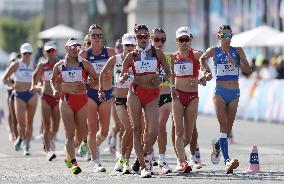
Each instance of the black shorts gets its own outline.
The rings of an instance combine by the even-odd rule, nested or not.
[[[159,107],[160,107],[167,103],[172,102],[172,99],[171,94],[162,94],[161,96],[160,94]]]
[[[127,107],[127,103],[126,105],[127,101],[127,98],[125,97],[126,98],[120,97],[115,97],[115,105],[118,106],[122,105],[123,106]]]

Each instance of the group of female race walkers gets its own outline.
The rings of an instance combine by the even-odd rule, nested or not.
[[[212,79],[212,72],[207,64],[207,60],[212,57],[214,62],[214,70],[216,78],[216,85],[213,98],[220,129],[218,138],[213,139],[212,146],[211,160],[214,165],[219,163],[221,154],[223,155],[226,173],[232,173],[239,165],[238,159],[229,158],[228,143],[228,137],[232,130],[237,110],[240,93],[238,80],[241,72],[249,74],[252,72],[242,48],[230,46],[232,35],[232,31],[229,25],[220,26],[217,33],[217,37],[220,42],[219,46],[208,48],[205,53],[191,48],[191,44],[194,37],[188,27],[180,27],[176,32],[176,43],[179,49],[173,53],[166,53],[164,47],[167,39],[165,31],[161,28],[157,28],[150,31],[146,25],[141,24],[134,27],[134,33],[127,33],[122,36],[120,44],[119,40],[114,48],[103,46],[104,33],[101,27],[95,24],[90,26],[83,46],[77,39],[71,38],[65,44],[66,57],[61,60],[57,58],[57,45],[51,41],[44,44],[44,53],[46,60],[36,65],[31,61],[32,47],[29,43],[23,43],[20,49],[21,58],[11,57],[11,63],[4,74],[3,81],[8,87],[8,101],[10,112],[9,120],[11,136],[14,141],[15,150],[19,151],[22,147],[25,156],[32,154],[30,145],[33,129],[33,119],[37,105],[37,95],[41,93],[41,107],[43,138],[43,147],[49,161],[56,158],[53,141],[58,130],[60,119],[62,119],[65,130],[65,163],[73,174],[78,174],[82,171],[77,162],[76,156],[85,156],[93,165],[95,172],[107,172],[100,159],[100,146],[108,137],[110,131],[110,151],[114,151],[117,133],[119,135],[117,160],[114,166],[115,171],[125,173],[139,172],[142,178],[150,178],[153,174],[153,166],[159,166],[164,174],[173,172],[166,159],[167,135],[166,127],[169,117],[172,121],[172,141],[177,158],[176,171],[188,173],[194,168],[201,169],[201,165],[198,144],[198,133],[196,125],[199,99],[198,92],[199,85],[204,85]],[[133,147],[136,154],[136,159],[130,168],[129,162]],[[153,146],[158,142],[158,159],[154,154]],[[190,145],[189,159],[185,151],[186,145]],[[109,131],[111,115],[114,121],[113,126]]]

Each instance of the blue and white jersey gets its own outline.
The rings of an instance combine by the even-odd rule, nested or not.
[[[215,47],[215,55],[213,59],[214,63],[215,72],[216,78],[216,80],[224,81],[233,80],[238,80],[239,78],[239,67],[231,64],[231,63],[227,61],[227,53],[223,53],[221,49],[221,47]],[[230,47],[230,48],[229,52],[232,58],[236,61],[239,66],[240,62],[239,56],[238,56],[236,47]]]
[[[87,53],[87,60],[90,61],[94,69],[97,74],[100,74],[101,71],[106,64],[109,58],[108,54],[107,49],[108,48],[104,47],[103,46],[102,51],[100,55],[94,55],[91,48],[88,48]]]

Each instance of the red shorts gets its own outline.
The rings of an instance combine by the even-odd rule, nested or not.
[[[134,93],[139,99],[142,105],[144,106],[155,99],[159,97],[160,93],[160,89],[158,88],[146,88],[140,87],[137,85],[133,83],[131,86],[131,88]]]
[[[81,94],[74,94],[66,93],[62,93],[61,98],[62,101],[66,101],[70,107],[73,111],[73,112],[77,112],[83,107],[87,104],[88,100],[88,98],[87,93]]]
[[[56,98],[52,96],[45,94],[43,94],[41,98],[41,99],[46,101],[49,106],[53,109],[54,107],[58,105],[59,101],[59,98]]]
[[[182,103],[185,108],[189,106],[192,101],[197,98],[198,98],[198,92],[186,92],[176,89],[179,95],[179,99],[181,103]]]

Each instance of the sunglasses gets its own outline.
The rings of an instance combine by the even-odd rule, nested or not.
[[[124,46],[129,47],[134,47],[136,45],[130,44],[124,44]]]
[[[229,33],[222,33],[220,34],[221,38],[223,38],[227,39],[227,38],[231,39],[233,36],[233,34]]]
[[[93,38],[97,38],[102,39],[103,38],[103,34],[99,34],[91,33],[93,34],[88,34]]]
[[[154,38],[155,43],[156,42],[160,42],[160,40],[163,44],[164,43],[166,42],[166,38],[162,37],[164,38],[159,38],[158,37]]]
[[[25,53],[22,54],[24,55],[31,55],[33,53],[27,52]]]
[[[188,37],[181,37],[177,39],[179,40],[178,41],[181,43],[185,42],[189,42],[190,40],[190,38]]]
[[[49,53],[53,53],[57,51],[54,49],[50,49],[45,52]]]
[[[149,34],[147,33],[145,34],[140,34],[136,35],[136,38],[141,40],[142,39],[148,39],[149,38]]]
[[[69,46],[69,49],[81,49],[81,45],[71,45],[73,46]]]

